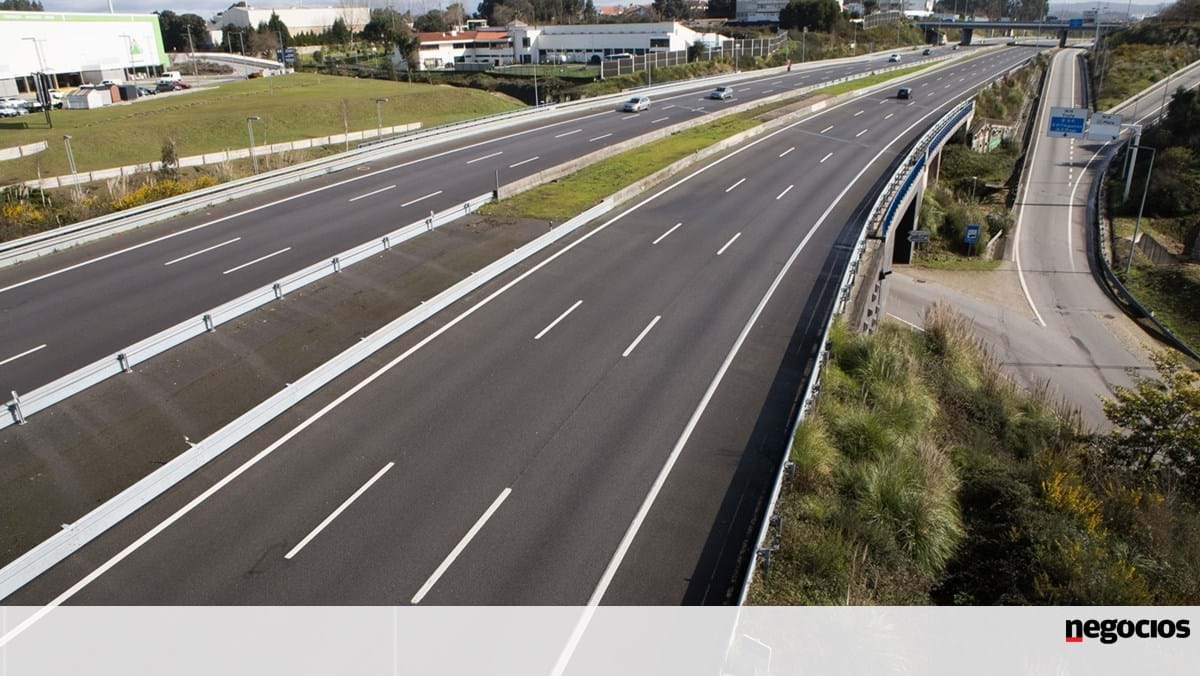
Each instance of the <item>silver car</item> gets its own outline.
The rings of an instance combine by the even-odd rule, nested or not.
[[[710,94],[708,98],[719,100],[729,100],[733,98],[734,90],[730,87],[723,86],[715,88]]]
[[[636,96],[626,101],[620,109],[625,112],[641,112],[649,109],[651,101],[649,97],[643,96]]]

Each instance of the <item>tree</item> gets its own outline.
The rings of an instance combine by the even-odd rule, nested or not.
[[[654,0],[653,4],[653,8],[660,17],[665,20],[682,20],[690,18],[690,7],[687,0]]]
[[[365,40],[373,42],[395,43],[402,27],[406,29],[409,22],[409,16],[390,8],[378,8],[372,10],[370,20],[364,27],[362,35]]]
[[[707,16],[711,18],[735,18],[736,14],[736,0],[709,0],[707,12]]]
[[[344,44],[349,43],[352,37],[351,31],[347,26],[346,21],[342,18],[338,17],[334,21],[329,31],[329,35],[332,41],[336,44]]]
[[[40,0],[2,0],[0,3],[0,10],[9,11],[45,11]]]
[[[158,11],[158,16],[164,47],[169,52],[177,52],[190,51],[193,45],[197,51],[208,49],[211,45],[210,35],[205,20],[196,14],[187,13],[178,15],[169,10]],[[189,43],[189,30],[191,35],[191,40]]]
[[[584,23],[596,23],[599,15],[593,0],[586,0],[582,13],[582,18]]]
[[[420,39],[405,23],[398,26],[393,39],[397,53],[405,62],[410,83],[412,73],[418,66]]]
[[[276,13],[273,11],[266,25],[267,29],[282,39],[281,47],[288,45],[292,43],[291,36],[287,26]]]
[[[433,9],[428,12],[418,17],[414,20],[414,29],[420,32],[445,32],[451,29],[444,13],[438,9]]]
[[[780,27],[786,29],[801,29],[806,28],[811,31],[830,32],[835,28],[841,19],[841,10],[836,0],[792,0],[780,11]]]
[[[1183,488],[1184,494],[1195,504],[1200,504],[1200,375],[1183,365],[1177,356],[1161,352],[1152,357],[1158,378],[1136,377],[1133,388],[1116,387],[1114,399],[1104,401],[1104,412],[1116,428],[1105,438],[1102,451],[1109,464],[1137,474],[1162,477],[1177,481]]]
[[[445,20],[451,29],[464,25],[468,14],[465,8],[461,3],[455,2],[447,7],[444,13]]]

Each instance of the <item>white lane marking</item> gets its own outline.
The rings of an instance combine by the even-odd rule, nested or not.
[[[624,116],[620,119],[632,119],[640,116],[640,113],[636,113],[626,116]]]
[[[466,164],[471,164],[495,157],[503,154],[503,151],[499,151],[493,153],[470,160],[467,161]]]
[[[669,119],[669,117],[663,117],[651,121],[652,125]]]
[[[898,321],[907,326],[919,332],[925,332],[924,328],[906,320],[896,315],[889,312],[886,316]]]
[[[662,110],[667,110],[678,107],[676,105],[672,104],[673,105],[668,105],[663,107]]]
[[[387,472],[394,466],[394,462],[389,462],[377,472],[338,507],[322,521],[286,554],[284,558],[290,560],[337,517]]]
[[[864,114],[865,110],[861,110],[857,112],[851,117],[856,117],[861,115]]]
[[[232,273],[257,263],[263,261],[291,250],[291,246],[285,248],[263,256],[237,266],[227,270],[221,274],[225,275]]]
[[[39,351],[47,346],[45,343],[41,345],[33,348],[12,356],[0,361],[0,366],[4,365]]]
[[[781,158],[787,155],[795,150],[795,146],[790,147],[778,155]]]
[[[411,200],[400,205],[402,207],[406,207],[436,196],[442,194],[444,190],[438,190],[415,199]]]
[[[509,168],[514,168],[540,159],[540,156],[534,156],[534,157],[509,165]]]
[[[826,161],[835,153],[832,152],[828,152],[820,161],[820,163],[824,163]]]
[[[1021,247],[1020,234],[1026,200],[1028,196],[1029,182],[1026,182],[1019,195],[1020,205],[1018,209],[1014,234],[1014,263],[1017,270],[1019,283],[1029,306],[1033,312],[1039,325],[1043,327],[1047,326],[1033,300],[1024,277],[1020,259],[1020,251]],[[1030,154],[1030,166],[1037,166],[1036,160],[1040,137],[1040,131],[1034,134],[1034,139]],[[1037,121],[1036,130],[1041,130],[1044,126],[1049,111],[1044,107]],[[1053,74],[1053,58],[1050,67]]]
[[[538,340],[551,330],[555,326],[581,305],[583,300],[578,300],[537,334],[535,335],[534,340]]]
[[[829,126],[819,132],[819,133],[823,134],[834,128],[834,125],[829,125]]]
[[[935,108],[902,131],[870,160],[834,199],[794,250],[779,272],[741,331],[693,413],[626,531],[560,654],[551,675],[556,676],[563,674],[599,605],[686,444],[753,326],[802,251],[832,211],[875,162],[896,142],[923,121],[939,111]],[[741,148],[734,153],[753,146],[757,141]],[[767,134],[762,139],[769,139],[774,134]],[[793,125],[789,125],[779,131],[790,129]]]
[[[580,129],[576,129],[571,131],[560,134],[554,136],[554,138],[561,138],[575,134],[580,133],[584,130]]]
[[[613,135],[612,133],[607,133],[590,139],[589,138],[589,142],[593,142],[607,138]]]
[[[412,598],[410,603],[417,605],[424,598],[454,561],[468,545],[471,541],[512,492],[512,488],[505,488],[459,542]]]
[[[716,254],[718,256],[722,255],[740,236],[742,232],[738,232],[719,249]]]
[[[855,137],[856,138],[860,137],[866,133],[867,133],[868,129],[863,129],[863,130],[856,134]]]
[[[654,240],[652,241],[652,245],[660,242],[682,225],[682,221],[673,226]]]
[[[202,254],[241,240],[241,237],[236,237],[226,241],[177,258],[166,262],[162,265],[169,266],[173,264]]]
[[[390,190],[396,187],[396,185],[390,185],[383,188],[360,195],[349,199],[348,202],[353,202]]]
[[[794,188],[794,184],[791,184],[781,192],[775,199],[779,200]]]
[[[763,91],[762,94],[766,95],[771,93],[775,90],[773,89],[767,89]]]
[[[884,119],[886,120],[891,118],[892,116],[893,118],[894,113],[888,113],[890,114],[886,115]]]
[[[829,107],[760,137],[705,165],[621,212],[552,254],[442,325],[404,352],[379,368],[293,428],[94,569],[73,585],[0,637],[0,648],[6,645],[181,519],[250,469],[421,349],[518,284],[618,221],[705,172],[754,147],[813,119],[852,102],[848,101]],[[554,674],[561,674],[564,670],[639,529],[687,439],[682,437],[665,465],[600,580],[556,663]],[[876,160],[897,140],[936,111],[931,111],[907,128],[873,158],[841,192],[787,261],[726,359],[685,431],[685,437],[690,435],[712,395],[752,325],[792,264],[813,234],[840,200]]]
[[[747,178],[742,178],[730,186],[724,191],[727,193],[729,193],[743,183]]]
[[[642,340],[658,322],[661,318],[661,315],[656,315],[642,331],[638,335],[622,354],[622,357],[628,357],[634,350]]]

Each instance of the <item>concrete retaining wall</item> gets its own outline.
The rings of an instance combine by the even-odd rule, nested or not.
[[[15,159],[45,151],[49,146],[44,140],[36,143],[0,149],[0,160],[6,160]]]

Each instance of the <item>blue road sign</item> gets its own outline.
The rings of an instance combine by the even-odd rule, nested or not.
[[[964,242],[967,244],[974,244],[979,240],[980,227],[977,223],[967,225],[964,237]]]
[[[1084,108],[1062,107],[1052,107],[1050,111],[1049,127],[1047,132],[1050,137],[1067,137],[1082,138],[1088,118],[1088,110]]]
[[[1074,18],[1069,20],[1069,28],[1083,28],[1083,18]]]

